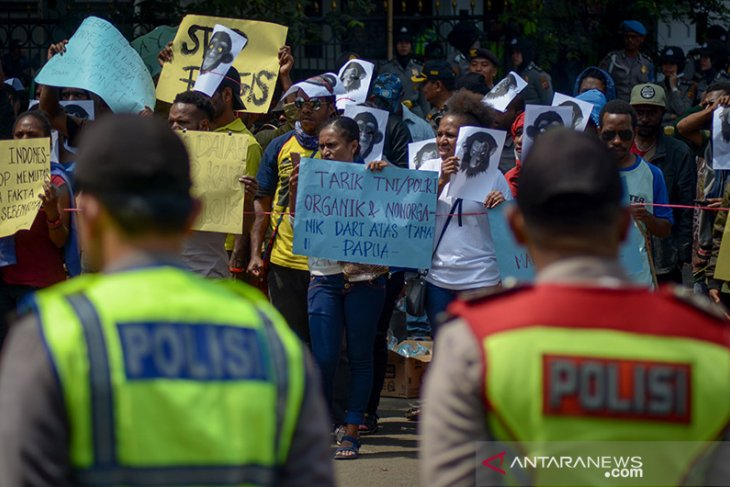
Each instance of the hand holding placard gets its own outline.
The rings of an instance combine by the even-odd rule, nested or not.
[[[389,166],[374,171],[361,164],[303,158],[299,166],[297,189],[296,217],[294,221],[294,253],[314,257],[356,263],[418,268],[430,268],[434,233],[437,181],[436,172],[407,170]]]

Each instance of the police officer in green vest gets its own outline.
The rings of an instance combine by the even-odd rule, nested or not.
[[[421,430],[422,486],[525,485],[619,485],[614,479],[623,478],[621,485],[684,485],[688,477],[694,485],[727,485],[730,478],[729,448],[730,430],[730,330],[721,312],[705,299],[694,298],[680,287],[652,291],[632,285],[618,261],[619,247],[631,223],[616,162],[598,139],[586,134],[563,130],[547,134],[533,145],[522,169],[516,207],[510,207],[506,218],[517,240],[528,248],[537,270],[536,284],[489,295],[464,296],[449,308],[453,318],[440,329],[425,384]],[[608,455],[608,461],[594,467],[589,460]]]
[[[207,280],[183,269],[178,256],[183,238],[200,212],[201,204],[191,196],[190,163],[183,143],[163,122],[150,118],[117,116],[97,122],[84,137],[74,175],[82,194],[78,197],[81,242],[89,260],[102,273],[88,274],[37,293],[9,337],[0,366],[0,484],[14,486],[120,485],[247,485],[333,485],[326,409],[308,354],[286,323],[258,291],[235,282]]]

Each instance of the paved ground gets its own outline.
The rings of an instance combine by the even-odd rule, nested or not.
[[[362,440],[363,444],[360,450],[361,456],[355,460],[339,460],[334,462],[338,486],[343,487],[369,487],[373,486],[400,487],[418,487],[418,460],[417,423],[405,419],[404,413],[417,399],[404,399],[382,398],[380,405],[380,431],[373,435],[363,436]]]

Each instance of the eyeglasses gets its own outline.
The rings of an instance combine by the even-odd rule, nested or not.
[[[613,130],[608,130],[601,133],[601,139],[605,142],[609,142],[615,139],[616,136],[618,135],[621,140],[625,142],[630,141],[633,137],[633,131],[628,129],[624,130],[617,131]]]
[[[314,111],[319,111],[323,106],[327,104],[327,102],[320,100],[322,99],[315,98],[307,101],[300,97],[295,99],[294,103],[296,108],[300,110],[305,107],[305,106]]]

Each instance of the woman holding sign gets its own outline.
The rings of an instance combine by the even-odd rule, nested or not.
[[[461,127],[490,127],[493,116],[490,108],[482,104],[480,96],[461,89],[447,101],[448,111],[440,122],[437,134],[437,142],[440,159],[424,164],[422,169],[437,170],[440,163],[439,198],[437,207],[435,247],[433,251],[431,268],[426,276],[426,312],[432,327],[432,336],[436,334],[438,322],[437,318],[460,292],[500,287],[500,278],[492,239],[485,209],[494,208],[506,199],[512,199],[510,187],[503,175],[499,173],[483,202],[469,201],[449,195],[447,189],[453,175],[459,171],[460,159],[455,155],[459,133]]]
[[[64,248],[69,240],[70,230],[70,213],[65,210],[71,206],[72,197],[69,185],[63,172],[54,167],[50,178],[44,179],[42,192],[38,195],[42,202],[41,207],[28,230],[21,230],[13,235],[0,239],[0,322],[3,326],[0,330],[0,343],[5,336],[7,314],[14,311],[23,298],[38,289],[47,287],[66,279],[66,270],[64,266]],[[41,111],[33,111],[22,114],[17,118],[13,130],[13,138],[17,140],[39,138],[51,138],[51,124]],[[45,158],[46,167],[50,167],[50,143],[45,151],[34,152],[35,156]],[[8,205],[11,201],[5,200],[5,209],[9,213],[24,206],[21,201],[16,208]],[[8,187],[2,196],[21,193]],[[70,269],[74,263],[78,266],[78,254],[75,248],[76,254],[76,261],[68,264]]]
[[[343,434],[334,459],[356,459],[359,455],[359,425],[363,424],[373,380],[373,346],[377,325],[385,299],[387,266],[348,263],[318,258],[308,257],[311,278],[308,294],[308,312],[312,352],[321,370],[323,387],[328,404],[332,405],[335,373],[340,355],[343,328],[345,332],[350,375],[348,404]],[[328,122],[319,132],[319,149],[322,158],[333,161],[363,163],[360,153],[359,130],[357,123],[349,117],[341,117]],[[374,171],[381,170],[388,163],[376,160],[367,166]],[[298,177],[298,173],[290,179],[292,195],[295,194]]]

